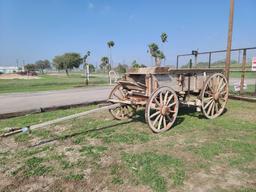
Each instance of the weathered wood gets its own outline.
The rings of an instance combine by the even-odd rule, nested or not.
[[[70,120],[77,118],[93,113],[104,110],[106,110],[118,107],[121,104],[117,103],[115,104],[114,104],[106,106],[99,108],[94,109],[87,111],[63,117],[52,120],[37,124],[33,125],[28,125],[22,128],[19,128],[11,129],[7,132],[4,133],[0,135],[0,137],[7,137],[7,136],[22,132],[29,131],[40,128],[46,127],[62,122]]]

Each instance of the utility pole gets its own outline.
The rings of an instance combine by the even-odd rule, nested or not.
[[[225,71],[225,75],[227,79],[228,83],[229,81],[229,74],[230,68],[231,54],[232,40],[233,24],[234,7],[234,0],[230,0],[230,12],[229,16],[228,33],[228,38],[227,45],[226,58]]]
[[[18,69],[19,66],[19,59],[16,59],[16,65]]]

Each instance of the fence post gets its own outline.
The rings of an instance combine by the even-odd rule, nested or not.
[[[211,52],[209,52],[209,61],[208,68],[212,67],[211,66]]]
[[[195,62],[194,66],[196,67],[197,63],[197,58],[198,54],[195,54]]]
[[[176,65],[176,69],[178,69],[179,61],[179,56],[177,55]]]
[[[244,49],[243,52],[243,56],[242,69],[241,74],[240,89],[240,96],[243,92],[243,88],[244,84],[245,73],[246,61],[246,49]]]

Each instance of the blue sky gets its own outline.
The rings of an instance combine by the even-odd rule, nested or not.
[[[106,42],[112,40],[116,43],[112,51],[114,63],[123,62],[129,64],[135,59],[139,62],[151,66],[151,60],[147,52],[147,45],[152,42],[158,43],[165,53],[167,59],[166,64],[175,64],[176,54],[190,53],[192,49],[199,49],[199,51],[217,50],[226,48],[228,19],[229,13],[229,0],[110,0],[0,0],[0,65],[15,65],[18,58],[21,64],[22,59],[28,64],[40,59],[47,59],[51,60],[55,55],[59,55],[68,52],[75,52],[84,53],[89,49],[91,52],[90,62],[100,65],[100,58],[109,54]],[[251,47],[256,46],[256,27],[255,23],[256,17],[256,0],[235,0],[235,8],[233,38],[233,48],[244,47]],[[160,34],[165,31],[168,35],[168,43],[162,47],[160,40]]]

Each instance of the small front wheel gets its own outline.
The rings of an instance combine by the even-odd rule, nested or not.
[[[147,122],[149,126],[152,131],[157,133],[165,131],[171,128],[176,119],[178,113],[179,103],[178,97],[174,90],[168,87],[161,87],[155,91],[150,97],[146,105],[145,114],[145,119]]]
[[[136,107],[131,105],[125,104],[121,104],[121,105],[113,109],[110,109],[109,111],[112,116],[116,119],[118,120],[122,120],[127,119],[132,117],[136,111]],[[111,92],[109,96],[109,99],[114,99],[118,101],[118,100],[122,101],[126,100],[126,94],[127,90],[123,88],[120,84],[117,84]]]

